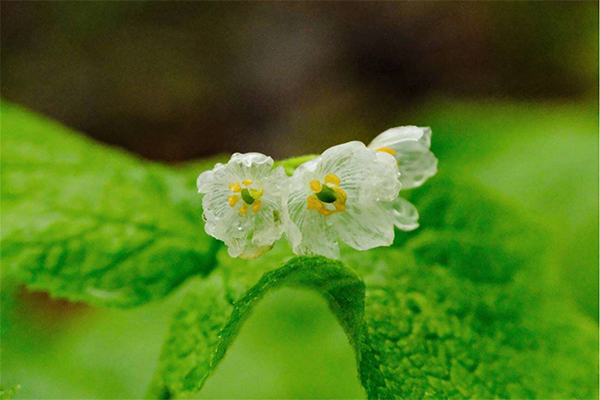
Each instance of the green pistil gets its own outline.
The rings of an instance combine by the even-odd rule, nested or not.
[[[334,202],[337,200],[337,196],[334,190],[328,186],[327,185],[323,185],[321,191],[317,193],[316,194],[317,198],[321,201],[325,203],[329,203],[329,204]]]
[[[241,196],[244,202],[249,205],[253,204],[255,200],[253,196],[251,195],[249,190],[247,188],[243,188],[241,192]]]

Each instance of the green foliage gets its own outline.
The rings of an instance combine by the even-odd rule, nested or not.
[[[192,274],[207,274],[213,268],[216,243],[203,233],[200,204],[193,184],[184,177],[160,165],[143,162],[120,151],[99,145],[55,123],[3,102],[1,111],[2,125],[1,171],[2,175],[2,258],[3,274],[13,275],[33,289],[47,290],[54,296],[101,305],[125,307],[132,306],[165,296]]]
[[[19,384],[9,389],[7,389],[2,385],[0,385],[0,400],[8,400],[12,399],[16,392],[20,389],[20,388]]]
[[[586,103],[559,103],[437,100],[419,108],[405,120],[432,127],[434,133],[433,150],[440,161],[440,170],[473,177],[488,187],[501,191],[524,211],[542,221],[549,233],[548,254],[557,264],[557,275],[586,314],[598,320],[599,311],[598,268],[598,168],[598,101]],[[476,203],[472,202],[473,210],[477,211]],[[430,216],[419,210],[424,218]]]
[[[292,254],[281,244],[261,259],[252,261],[232,260],[223,253],[220,258],[221,268],[188,294],[175,318],[163,351],[156,376],[148,393],[148,398],[187,398],[195,396],[218,365],[254,304],[269,292],[284,286],[309,288],[323,295],[345,331],[356,355],[359,378],[369,398],[590,398],[598,391],[597,326],[577,313],[574,307],[563,299],[560,288],[549,286],[539,253],[539,235],[509,207],[475,186],[440,178],[433,180],[429,190],[415,191],[410,197],[426,214],[422,229],[411,234],[400,234],[395,249],[378,249],[367,252],[343,251],[342,263],[321,258],[301,257],[284,262]]]
[[[547,258],[548,236],[496,196],[471,183],[462,183],[453,176],[440,175],[407,195],[421,213],[421,227],[412,233],[399,232],[392,248],[360,252],[343,249],[341,262],[318,257],[295,257],[282,242],[258,260],[247,261],[232,259],[203,233],[200,203],[194,187],[197,174],[223,158],[171,168],[139,160],[114,149],[104,148],[58,125],[3,102],[2,107],[2,308],[13,299],[15,282],[25,281],[31,289],[47,290],[54,296],[106,306],[130,307],[167,295],[193,274],[209,278],[193,280],[171,326],[148,397],[155,398],[188,398],[196,395],[223,359],[256,304],[266,295],[282,287],[308,289],[322,295],[342,327],[355,354],[358,377],[369,398],[588,398],[598,395],[598,325],[580,315],[557,278],[556,266]],[[595,251],[592,241],[572,246],[571,253]],[[290,172],[304,157],[280,163]],[[595,232],[593,223],[584,230]],[[6,331],[4,315],[1,330]]]
[[[293,258],[283,267],[266,274],[252,287],[254,273],[231,276],[217,272],[209,280],[202,283],[187,295],[180,310],[175,316],[171,332],[165,346],[161,366],[154,382],[148,394],[148,398],[189,398],[199,391],[216,366],[221,361],[243,323],[256,303],[268,292],[284,286],[292,288],[305,288],[317,291],[327,299],[332,310],[351,340],[355,342],[361,340],[364,285],[352,270],[346,268],[339,262],[320,257]]]
[[[529,261],[533,261],[540,255],[548,240],[547,234],[525,216],[509,204],[500,200],[497,195],[478,184],[462,179],[454,179],[446,174],[440,173],[425,185],[409,192],[406,197],[417,206],[420,214],[419,229],[406,233],[400,233],[396,235],[394,246],[401,248],[406,247],[415,253],[419,262],[426,264],[437,263],[446,265],[459,275],[477,282],[485,283],[510,281],[518,270]]]

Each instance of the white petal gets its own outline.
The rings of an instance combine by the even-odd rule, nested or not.
[[[397,163],[390,154],[373,151],[360,142],[352,142],[329,148],[318,158],[296,170],[291,180],[291,191],[288,200],[289,215],[294,225],[286,231],[296,254],[321,254],[330,257],[338,257],[339,249],[336,241],[338,237],[353,247],[361,250],[391,244],[394,236],[392,208],[381,205],[396,198],[401,186],[399,181]],[[340,178],[340,188],[347,193],[346,211],[326,217],[313,210],[307,210],[306,198],[312,194],[309,184],[312,179],[321,181],[329,174],[333,174]]]
[[[388,246],[392,244],[394,238],[393,219],[392,211],[389,207],[385,207],[383,203],[374,202],[368,207],[348,207],[345,212],[331,216],[338,235],[342,240],[352,247],[358,250],[366,250],[381,246]]]
[[[437,160],[430,150],[431,140],[431,129],[427,127],[405,126],[390,129],[384,132],[377,137],[369,144],[369,148],[376,150],[383,147],[388,147],[392,149],[396,152],[395,157],[398,162],[399,170],[401,174],[400,179],[404,189],[408,189],[420,186],[430,177],[434,175],[437,171]]]
[[[312,166],[317,165],[312,160],[309,165],[296,169],[292,178],[290,178],[290,191],[287,202],[288,220],[286,226],[286,234],[293,248],[294,253],[301,255],[322,255],[331,258],[339,258],[339,248],[334,231],[324,216],[313,210],[308,210],[306,200],[308,196],[312,194],[309,188],[309,183],[314,173]]]
[[[404,126],[402,127],[397,127],[386,130],[375,138],[368,146],[370,148],[376,150],[383,147],[389,147],[395,150],[395,146],[401,143],[409,141],[413,142],[418,141],[425,137],[424,143],[429,147],[430,143],[431,132],[430,128],[423,128],[415,126]]]
[[[404,231],[410,231],[415,229],[419,227],[418,219],[419,217],[418,211],[414,205],[408,201],[400,197],[399,197],[392,203],[394,218],[394,223],[397,228]]]
[[[258,179],[269,174],[274,163],[274,161],[271,157],[258,153],[247,153],[243,154],[239,153],[234,153],[231,158],[228,165],[235,174],[243,179]]]
[[[295,254],[302,255],[320,255],[331,258],[340,259],[339,248],[335,232],[322,215],[312,210],[308,210],[305,205],[301,210],[297,210],[294,214],[294,225],[300,234],[296,236],[292,235],[287,235]],[[290,232],[290,227],[287,231]]]
[[[232,257],[255,258],[271,248],[274,242],[281,237],[284,227],[283,211],[288,182],[284,170],[280,167],[272,171],[273,160],[269,157],[257,153],[243,154],[233,154],[230,161],[225,165],[219,164],[211,171],[201,174],[198,180],[198,186],[200,191],[205,194],[203,202],[205,229],[208,234],[224,242],[228,247],[228,252]],[[229,206],[228,199],[233,193],[229,188],[230,184],[240,182],[245,179],[252,179],[264,189],[260,209],[256,212],[250,209],[245,216],[240,217],[238,207]]]
[[[214,171],[210,170],[209,171],[205,171],[198,176],[197,180],[197,184],[198,192],[201,193],[207,193],[210,189],[210,185],[212,184],[213,176],[213,172]]]
[[[400,179],[404,190],[421,186],[426,180],[436,174],[438,161],[432,152],[425,149],[417,143],[406,143],[401,150],[396,152],[396,157],[398,161],[398,167],[401,174]]]
[[[397,197],[401,186],[398,177],[398,169],[393,157],[388,154],[368,149],[363,143],[355,141],[332,147],[323,153],[315,172],[318,180],[323,180],[327,174],[334,174],[340,178],[340,187],[348,194],[348,205],[353,202],[378,201],[389,201]]]
[[[248,216],[251,218],[254,225],[254,234],[252,238],[252,244],[256,246],[268,246],[280,238],[284,230],[286,218],[286,204],[289,182],[287,175],[282,167],[278,167],[268,176],[261,181],[263,185],[265,194],[260,199],[261,203],[261,207],[259,211]]]

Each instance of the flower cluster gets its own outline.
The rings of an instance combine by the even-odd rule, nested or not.
[[[390,128],[378,136],[368,146],[356,141],[332,147],[317,157],[301,164],[289,178],[281,166],[274,168],[273,158],[258,153],[234,154],[227,164],[217,164],[213,170],[204,172],[197,178],[198,191],[204,195],[203,204],[206,233],[226,243],[230,256],[249,259],[258,257],[270,249],[285,231],[296,255],[321,255],[339,259],[339,240],[358,250],[390,245],[394,238],[394,227],[407,231],[418,228],[418,212],[410,202],[398,196],[401,189],[408,189],[420,186],[437,171],[437,160],[430,150],[431,129],[412,126]]]

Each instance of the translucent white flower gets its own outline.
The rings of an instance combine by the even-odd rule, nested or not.
[[[283,232],[286,206],[285,201],[287,194],[289,179],[281,167],[273,168],[273,158],[257,153],[249,153],[245,154],[235,153],[227,164],[218,164],[210,171],[203,172],[197,179],[198,191],[204,194],[203,205],[206,233],[224,242],[228,247],[230,256],[248,259],[256,258],[270,249]]]
[[[393,155],[397,161],[403,190],[421,186],[427,179],[436,174],[438,161],[430,150],[432,133],[429,127],[404,126],[389,129],[379,135],[367,146],[371,149]],[[398,198],[393,205],[396,218],[396,227],[402,230],[408,231],[418,228],[418,211],[411,203],[404,199]]]
[[[429,127],[404,126],[388,129],[376,137],[368,146],[368,147],[377,151],[387,152],[396,158],[401,176],[402,189],[404,190],[421,186],[427,179],[436,174],[438,161],[434,155],[430,150],[432,133]]]
[[[320,156],[298,167],[291,178],[288,200],[289,221],[286,233],[296,254],[318,254],[333,258],[339,258],[338,238],[357,250],[365,250],[380,246],[389,246],[393,241],[396,216],[392,203],[397,197],[401,187],[397,163],[391,155],[385,152],[377,152],[367,148],[362,142],[351,142],[330,148]]]

